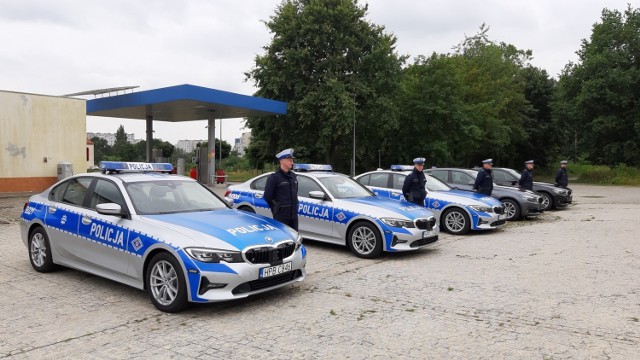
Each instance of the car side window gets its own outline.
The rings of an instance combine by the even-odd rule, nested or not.
[[[52,189],[49,194],[49,200],[57,202],[62,202],[63,200],[63,196],[68,185],[69,181],[65,181]]]
[[[475,181],[467,174],[462,172],[454,171],[452,173],[452,183],[454,184],[465,185],[469,185],[470,181]]]
[[[109,181],[102,179],[98,179],[93,192],[91,198],[90,208],[95,209],[97,205],[107,203],[114,203],[120,205],[123,209],[126,208],[125,202],[123,197],[120,191],[117,186],[113,183]]]
[[[369,182],[369,186],[384,188],[388,188],[388,178],[389,174],[385,173],[374,173],[373,175],[372,173]]]
[[[257,190],[264,191],[265,189],[268,176],[264,176],[258,179],[257,179],[250,184],[250,188],[254,190]]]
[[[403,185],[406,178],[406,175],[402,174],[393,174],[393,183],[392,185],[393,189],[400,190],[402,190]]]
[[[322,191],[324,192],[320,186],[313,180],[307,177],[303,176],[299,176],[297,177],[298,183],[298,196],[305,197],[309,197],[309,192],[314,191]]]
[[[62,202],[71,204],[79,206],[83,206],[84,200],[87,193],[89,187],[92,181],[92,178],[77,178],[69,181],[67,188],[62,199]]]
[[[510,181],[512,180],[508,178],[507,174],[501,171],[492,170],[492,174],[495,181],[506,182]]]
[[[365,175],[361,177],[360,176],[357,181],[366,186],[370,185],[369,184],[370,179],[370,175]]]
[[[430,174],[434,177],[444,182],[444,183],[448,183],[449,182],[447,177],[448,173],[447,171],[432,171]]]

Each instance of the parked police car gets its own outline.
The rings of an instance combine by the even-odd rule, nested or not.
[[[460,235],[465,234],[472,230],[484,230],[493,229],[505,223],[506,216],[501,202],[492,197],[472,192],[453,189],[439,180],[425,174],[427,178],[426,188],[427,194],[424,205],[435,214],[441,228],[453,234]],[[390,170],[378,170],[359,175],[355,179],[372,190],[376,195],[397,200],[405,200],[402,193],[402,189],[406,176],[411,173],[413,166],[405,165],[393,165]]]
[[[492,197],[496,198],[503,203],[506,220],[516,220],[530,216],[536,216],[542,213],[544,209],[543,201],[541,196],[532,191],[526,190],[520,190],[516,188],[494,185]],[[462,169],[456,168],[434,168],[423,171],[455,188],[465,190],[473,191],[473,187],[477,174],[477,170]]]
[[[151,300],[158,309],[168,312],[179,312],[190,302],[212,302],[242,298],[300,281],[305,278],[306,251],[297,232],[282,224],[266,217],[230,209],[226,203],[204,186],[190,178],[160,173],[171,171],[171,164],[100,162],[101,173],[81,174],[65,179],[39,194],[31,197],[25,205],[21,218],[21,236],[29,252],[29,258],[34,269],[40,272],[49,272],[62,265],[84,271],[148,291]]]
[[[295,164],[294,169],[297,173],[299,206],[298,210],[300,235],[304,238],[349,246],[356,256],[367,258],[377,257],[384,251],[392,252],[414,250],[438,241],[439,230],[433,213],[420,206],[408,203],[379,198],[363,185],[345,175],[333,172],[330,165]],[[242,184],[230,186],[224,197],[232,201],[235,208],[268,216],[272,213],[263,197],[265,185],[269,174],[264,174]]]
[[[556,208],[567,207],[572,201],[572,189],[557,187],[554,184],[542,182],[533,182],[533,190],[542,196],[543,200],[544,210],[548,210]],[[492,167],[492,175],[495,183],[499,185],[508,186],[518,186],[518,182],[520,178],[521,174],[514,169],[506,168]]]

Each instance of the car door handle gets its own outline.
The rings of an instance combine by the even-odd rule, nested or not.
[[[57,210],[57,208],[53,206],[51,206],[48,208],[48,212],[51,214],[55,213]]]
[[[92,220],[91,218],[84,216],[83,216],[81,220],[81,221],[84,225],[88,225],[91,224]]]
[[[263,196],[263,194],[256,193],[255,196],[255,198],[262,198]]]

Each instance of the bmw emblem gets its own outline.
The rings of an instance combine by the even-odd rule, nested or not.
[[[272,238],[267,236],[266,238],[265,236],[265,241],[269,243],[272,243],[273,241],[273,239]]]

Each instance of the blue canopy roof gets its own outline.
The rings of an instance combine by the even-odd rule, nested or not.
[[[208,119],[212,109],[216,119],[271,115],[283,115],[287,113],[287,106],[285,102],[234,93],[208,88],[186,84],[156,89],[87,100],[87,115],[135,119],[146,119],[149,115],[155,120],[175,122]]]

